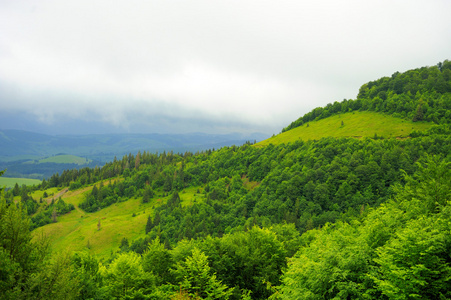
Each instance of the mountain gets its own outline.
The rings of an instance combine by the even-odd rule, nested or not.
[[[78,298],[106,298],[193,299],[204,298],[235,299],[267,299],[271,296],[282,299],[333,299],[343,298],[392,299],[414,297],[428,299],[450,298],[451,253],[450,232],[451,216],[451,134],[450,119],[451,80],[447,61],[436,66],[420,68],[363,85],[357,99],[338,102],[316,109],[293,122],[280,134],[254,145],[228,146],[198,152],[130,153],[98,167],[68,170],[52,176],[36,187],[17,187],[6,192],[4,203],[15,201],[26,207],[34,236],[47,235],[56,253],[72,252],[71,260],[59,256],[43,259],[50,267],[40,269],[26,264],[27,259],[11,261],[8,250],[0,252],[7,261],[4,265],[22,264],[24,283],[31,272],[38,275],[29,278],[49,278],[43,284],[56,282],[61,286],[74,289]],[[13,268],[5,268],[5,295],[15,295]],[[20,213],[14,204],[0,209],[0,217]],[[21,239],[24,250],[37,248]],[[67,276],[54,276],[53,270],[63,270]],[[69,296],[65,289],[45,288]],[[8,244],[2,241],[1,247],[8,249]],[[434,84],[443,79],[445,84]]]
[[[110,134],[88,135],[62,135],[54,136],[18,130],[0,130],[0,169],[7,169],[6,177],[21,177],[42,179],[47,178],[56,173],[62,173],[65,169],[101,166],[106,162],[111,161],[116,157],[131,153],[135,154],[139,151],[160,152],[184,152],[189,151],[194,152],[209,149],[218,148],[235,144],[240,145],[250,141],[260,141],[268,136],[258,133],[246,135],[237,133],[217,135],[200,133],[184,134]],[[62,158],[61,154],[72,155],[80,157],[76,163],[66,159],[41,161],[37,164],[35,161],[45,158],[58,156]],[[86,161],[86,163],[79,163],[79,161]]]
[[[103,162],[110,161],[116,156],[120,156],[130,153],[136,153],[140,151],[160,152],[167,151],[179,152],[204,150],[214,148],[235,144],[241,144],[247,141],[261,140],[267,137],[265,134],[257,133],[247,135],[238,133],[224,134],[219,135],[199,133],[183,134],[109,134],[87,135],[49,135],[17,130],[0,130],[0,160],[12,160],[18,157],[35,158],[39,158],[46,157],[62,153],[70,154],[99,160]]]

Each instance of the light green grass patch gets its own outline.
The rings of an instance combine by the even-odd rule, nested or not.
[[[279,144],[293,142],[297,140],[318,140],[325,137],[330,137],[339,138],[343,137],[366,138],[364,137],[374,138],[376,134],[378,138],[407,138],[412,131],[425,131],[434,124],[425,122],[413,122],[375,112],[363,111],[365,112],[352,112],[331,117],[317,121],[310,122],[260,142],[255,146],[266,146],[270,144]]]
[[[73,155],[57,155],[55,156],[54,156],[39,160],[38,163],[56,163],[75,164],[82,165],[87,164],[91,162],[91,160]]]
[[[21,178],[14,178],[4,177],[0,177],[0,187],[12,188],[14,187],[16,183],[20,186],[22,186],[24,184],[28,186],[41,184],[40,183],[43,181],[37,179]]]
[[[58,252],[63,251],[76,251],[87,250],[97,255],[102,258],[107,258],[112,252],[117,251],[122,238],[127,238],[130,242],[145,235],[145,226],[148,215],[154,216],[151,206],[156,203],[141,204],[141,199],[129,199],[128,201],[114,204],[95,213],[87,213],[77,208],[73,211],[63,216],[58,217],[58,222],[37,229],[35,233],[43,232],[50,238],[54,251]],[[70,196],[64,201],[70,202]],[[100,229],[98,229],[98,224],[100,220]]]
[[[91,191],[94,185],[92,185],[74,191],[70,191],[66,188],[60,189],[53,188],[45,191],[50,195],[52,193],[55,195],[47,198],[47,203],[60,195],[62,199],[66,202],[74,205],[76,209],[65,215],[59,216],[57,222],[46,225],[35,230],[33,234],[38,234],[43,233],[49,237],[54,252],[88,251],[102,259],[108,259],[112,253],[118,251],[122,239],[126,238],[130,243],[139,238],[145,237],[145,227],[148,216],[154,217],[154,208],[166,203],[169,198],[173,196],[170,192],[166,197],[158,192],[147,204],[141,204],[142,197],[128,199],[127,201],[117,203],[93,213],[88,213],[80,209],[79,205]],[[205,201],[205,196],[200,193],[203,189],[200,187],[188,187],[179,192],[182,206],[187,206]],[[44,191],[37,191],[33,194],[38,198],[42,196]],[[97,228],[100,220],[100,230]]]
[[[54,252],[67,251],[79,251],[86,250],[93,254],[105,259],[109,257],[111,253],[117,251],[123,238],[127,238],[129,242],[145,236],[145,227],[149,214],[152,218],[154,214],[153,208],[165,203],[171,195],[164,197],[157,195],[151,199],[150,203],[142,204],[141,197],[129,199],[127,201],[116,203],[95,213],[86,213],[77,206],[86,198],[94,186],[90,186],[74,191],[65,190],[54,192],[56,197],[60,192],[65,191],[61,196],[66,203],[70,203],[75,206],[75,210],[63,216],[58,216],[58,222],[46,225],[34,231],[34,235],[42,232],[50,238]],[[195,202],[199,202],[204,201],[204,195],[197,193],[198,187],[190,187],[179,192],[183,207],[191,205]],[[100,220],[100,230],[98,230],[98,223]]]
[[[199,191],[203,190],[199,187],[191,187],[185,189],[180,192],[179,191],[180,200],[181,198],[181,203],[184,207],[193,205],[195,203],[200,203],[204,201],[205,199],[205,195],[200,193],[197,193],[198,189]]]

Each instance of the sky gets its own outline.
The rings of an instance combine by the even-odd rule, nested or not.
[[[395,73],[424,66],[431,66],[451,58],[451,0],[368,0],[268,1],[262,0],[216,1],[206,0],[178,1],[134,0],[130,1],[106,0],[0,0],[0,129],[20,129],[55,134],[131,132],[138,133],[172,133],[203,132],[210,133],[249,132],[276,133],[314,108],[345,99],[355,99],[361,84]]]

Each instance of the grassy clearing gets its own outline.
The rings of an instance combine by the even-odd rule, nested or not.
[[[193,205],[195,203],[200,203],[204,201],[205,199],[205,195],[200,193],[204,190],[198,187],[191,187],[183,190],[179,194],[181,200],[184,207]]]
[[[0,187],[12,188],[14,187],[16,183],[20,186],[24,184],[27,185],[37,185],[41,183],[43,181],[36,179],[20,178],[16,178],[0,177]]]
[[[114,252],[118,250],[121,240],[125,237],[131,242],[136,239],[145,236],[145,226],[149,215],[153,217],[154,213],[154,207],[158,206],[167,201],[171,194],[165,197],[157,194],[149,203],[141,204],[141,198],[133,198],[126,201],[114,204],[95,213],[87,213],[77,207],[85,198],[87,194],[91,191],[93,186],[89,186],[75,191],[66,191],[61,196],[65,202],[73,204],[76,209],[68,214],[59,217],[57,223],[53,223],[37,229],[33,234],[39,234],[42,232],[49,237],[55,252],[68,251],[81,251],[85,250],[96,255],[100,258],[107,259]],[[191,205],[195,202],[199,202],[204,201],[204,195],[196,192],[202,188],[193,187],[185,189],[179,193],[183,206]],[[51,191],[56,195],[62,191]],[[100,220],[100,229],[98,229],[98,224]]]
[[[91,162],[91,160],[73,155],[57,155],[55,156],[54,156],[39,160],[38,163],[56,163],[75,164],[82,165],[87,164]]]
[[[368,137],[372,138],[376,136],[386,138],[406,138],[413,130],[421,131],[426,130],[432,126],[432,123],[420,122],[413,122],[374,112],[363,111],[365,112],[352,112],[334,116],[317,121],[310,122],[306,124],[260,142],[255,146],[266,146],[270,144],[278,144],[292,142],[300,139],[305,141],[310,140],[317,140],[326,137],[333,137],[337,138],[344,137],[348,137],[363,138]]]

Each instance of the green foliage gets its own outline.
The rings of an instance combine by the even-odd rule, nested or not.
[[[288,267],[282,278],[279,294],[280,299],[358,298],[377,299],[385,297],[392,299],[433,299],[448,298],[451,284],[450,227],[451,221],[450,206],[451,172],[449,163],[437,157],[427,157],[419,166],[414,178],[406,176],[406,187],[398,187],[395,199],[368,213],[362,221],[355,220],[349,224],[340,222],[309,233],[310,239],[289,262]]]
[[[181,289],[187,291],[190,296],[203,299],[229,299],[232,292],[228,287],[216,279],[216,275],[211,273],[211,269],[208,264],[207,256],[198,249],[194,248],[191,256],[187,257],[185,261],[177,263],[176,268],[173,272],[176,279],[180,285]]]
[[[64,254],[51,257],[49,255],[49,242],[43,237],[38,237],[32,240],[30,230],[30,221],[27,215],[23,210],[21,204],[6,204],[5,200],[1,198],[0,207],[0,292],[2,299],[70,299],[75,298],[78,292],[78,282],[71,279],[71,269],[68,257]]]
[[[238,232],[226,235],[221,238],[211,239],[206,239],[200,246],[204,252],[208,255],[211,266],[217,271],[217,275],[219,279],[230,287],[235,287],[235,291],[247,290],[252,291],[253,299],[264,299],[271,295],[271,291],[267,290],[267,284],[277,285],[283,268],[286,266],[286,258],[287,252],[282,241],[278,239],[277,234],[269,229],[262,229],[258,227],[254,227],[246,232]],[[281,239],[289,242],[290,238],[286,240],[283,238]]]
[[[426,131],[413,127],[421,124],[398,120],[408,127],[403,139],[381,138],[379,133],[371,132],[370,138],[323,138],[255,148],[249,144],[198,153],[129,154],[102,167],[69,170],[52,176],[38,187],[19,186],[7,191],[0,207],[0,291],[5,299],[37,298],[152,299],[265,299],[269,297],[287,299],[437,299],[450,297],[451,283],[451,217],[451,171],[450,167],[451,131],[448,125],[435,126]],[[406,88],[402,73],[363,87],[357,100],[334,104],[312,112],[308,128],[313,130],[320,119],[342,112],[361,110],[392,112],[406,118],[446,123],[448,93],[446,85],[434,83],[429,77],[438,79],[449,70],[449,63],[425,70],[420,81]],[[46,239],[31,239],[29,228],[49,221],[59,215],[59,220],[70,219],[72,223],[46,225],[62,250],[60,229],[77,228],[83,222],[89,223],[90,239],[84,239],[87,230],[65,243],[88,243],[91,254],[105,239],[106,233],[114,235],[110,259],[101,262],[87,253],[76,253],[72,257],[62,254],[50,257]],[[83,190],[66,193],[79,196],[39,203],[32,198],[51,193],[46,187],[64,187]],[[336,124],[335,130],[345,130],[353,125],[350,118]],[[125,210],[128,222],[118,223],[118,210]],[[77,205],[86,211],[62,216],[73,208]],[[412,102],[409,94],[415,87],[421,86]],[[375,113],[353,113],[357,117]]]
[[[398,230],[393,238],[382,247],[376,249],[377,257],[373,260],[378,266],[377,272],[372,276],[380,291],[391,299],[449,299],[451,295],[450,288],[451,284],[450,237],[451,220],[448,215],[446,219],[441,216],[429,217],[423,216],[417,219],[407,222],[406,227]]]
[[[61,216],[75,209],[74,204],[66,203],[60,196],[56,202],[52,201],[50,205],[44,205],[41,211],[31,217],[31,229],[34,229],[56,221],[56,216]]]
[[[120,253],[117,258],[112,261],[108,268],[101,265],[100,272],[110,293],[111,297],[121,299],[132,299],[142,297],[146,294],[150,293],[154,286],[154,277],[150,274],[143,271],[142,260],[140,256],[133,252]]]
[[[156,282],[159,284],[164,284],[172,281],[172,276],[169,270],[173,263],[172,258],[168,249],[165,249],[164,245],[160,243],[159,237],[157,238],[149,244],[147,249],[143,255],[143,268],[146,272],[150,272],[156,276]]]
[[[72,255],[71,262],[73,266],[73,278],[80,283],[80,287],[79,294],[77,299],[109,299],[110,296],[108,287],[104,286],[103,278],[100,272],[100,266],[98,260],[94,257],[85,252],[77,252]]]

